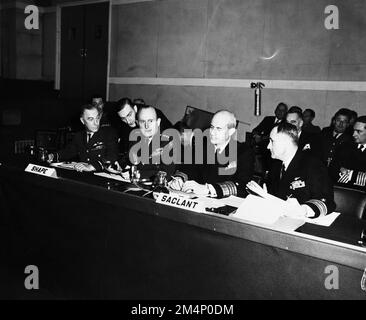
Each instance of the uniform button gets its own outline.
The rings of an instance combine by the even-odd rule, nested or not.
[[[88,163],[90,160],[88,157],[87,159]]]
[[[98,154],[98,157],[101,157],[101,154]]]
[[[89,153],[89,150],[86,150],[87,153]]]

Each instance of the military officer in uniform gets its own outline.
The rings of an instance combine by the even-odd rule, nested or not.
[[[362,116],[356,119],[354,126],[354,131],[353,136],[354,142],[349,143],[337,152],[330,168],[333,179],[338,185],[364,190],[366,190],[366,116]]]
[[[199,144],[196,136],[195,153],[196,155],[199,151],[203,152],[203,160],[201,164],[196,163],[192,170],[188,174],[184,172],[177,172],[169,186],[176,190],[181,190],[185,192],[191,192],[200,195],[220,198],[232,195],[239,196],[246,196],[245,185],[252,178],[254,171],[254,153],[250,146],[239,142],[235,140],[236,132],[236,119],[233,113],[226,110],[220,110],[212,117],[208,138],[208,144]],[[212,154],[212,161],[209,159]]]
[[[161,120],[157,115],[156,109],[148,104],[140,107],[137,113],[137,118],[138,128],[133,133],[136,139],[136,142],[130,141],[131,145],[128,156],[128,160],[123,159],[119,161],[121,167],[125,168],[126,163],[128,166],[135,165],[137,170],[140,172],[140,179],[146,179],[153,180],[158,171],[162,171],[166,172],[168,181],[176,168],[172,160],[170,163],[165,163],[164,158],[164,152],[170,153],[174,145],[170,141],[170,136],[160,135],[160,126]],[[125,173],[124,178],[132,178],[126,176]],[[137,141],[139,137],[141,141]]]
[[[268,193],[284,200],[288,200],[292,198],[296,199],[298,203],[298,211],[295,213],[304,217],[314,218],[319,216],[323,216],[334,211],[335,207],[334,199],[333,186],[328,175],[327,169],[320,159],[307,152],[304,152],[298,148],[298,132],[295,126],[287,122],[283,122],[271,130],[270,141],[268,145],[272,158],[280,160],[274,162],[268,176]],[[248,188],[257,193],[256,190],[259,186],[252,182],[248,184]]]
[[[49,154],[49,162],[57,161],[56,162],[74,159],[77,157],[79,162],[75,165],[75,170],[80,171],[85,171],[89,172],[94,171],[101,171],[106,163],[117,161],[118,155],[117,136],[111,127],[100,127],[100,121],[101,115],[100,111],[96,105],[87,104],[87,105],[82,106],[81,111],[80,120],[86,129],[76,133],[72,141],[63,149],[53,154]]]

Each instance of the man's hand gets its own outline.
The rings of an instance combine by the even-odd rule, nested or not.
[[[91,172],[97,170],[90,164],[81,162],[76,164],[75,163],[74,169],[79,172],[83,172],[83,171],[87,172]]]
[[[119,164],[118,161],[115,161],[115,163],[111,164],[107,167],[105,168],[106,170],[107,171],[111,173],[118,174],[122,171],[122,169]]]
[[[189,180],[184,183],[182,190],[184,192],[190,193],[194,193],[201,196],[205,196],[209,195],[209,190],[206,184],[200,184],[195,181],[191,180]]]
[[[54,155],[55,154],[51,153],[47,155],[49,156],[48,157],[47,161],[48,163],[52,163],[54,159]]]
[[[172,179],[168,184],[168,185],[171,189],[181,191],[184,184],[183,179],[180,177],[172,177]]]
[[[297,199],[295,198],[288,198],[284,207],[284,215],[288,217],[300,219],[305,218],[307,214],[306,206],[304,205],[300,205]]]
[[[257,183],[256,182],[252,180],[253,181],[248,182],[246,186],[249,190],[258,195],[264,198],[268,198],[269,193],[268,195],[266,184],[263,184],[263,188]]]

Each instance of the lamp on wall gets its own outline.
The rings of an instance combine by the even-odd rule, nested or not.
[[[266,86],[262,83],[260,82],[254,83],[256,82],[252,82],[250,86],[251,86],[252,89],[255,89],[254,94],[254,115],[256,116],[260,116],[261,114],[261,89]]]

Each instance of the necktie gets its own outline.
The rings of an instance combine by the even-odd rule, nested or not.
[[[366,146],[362,144],[359,144],[358,147],[358,149],[362,152],[365,150]]]
[[[285,172],[285,166],[286,165],[282,164],[280,174],[280,178],[281,180]]]
[[[87,143],[90,141],[92,133],[91,135],[91,133],[87,133]]]

